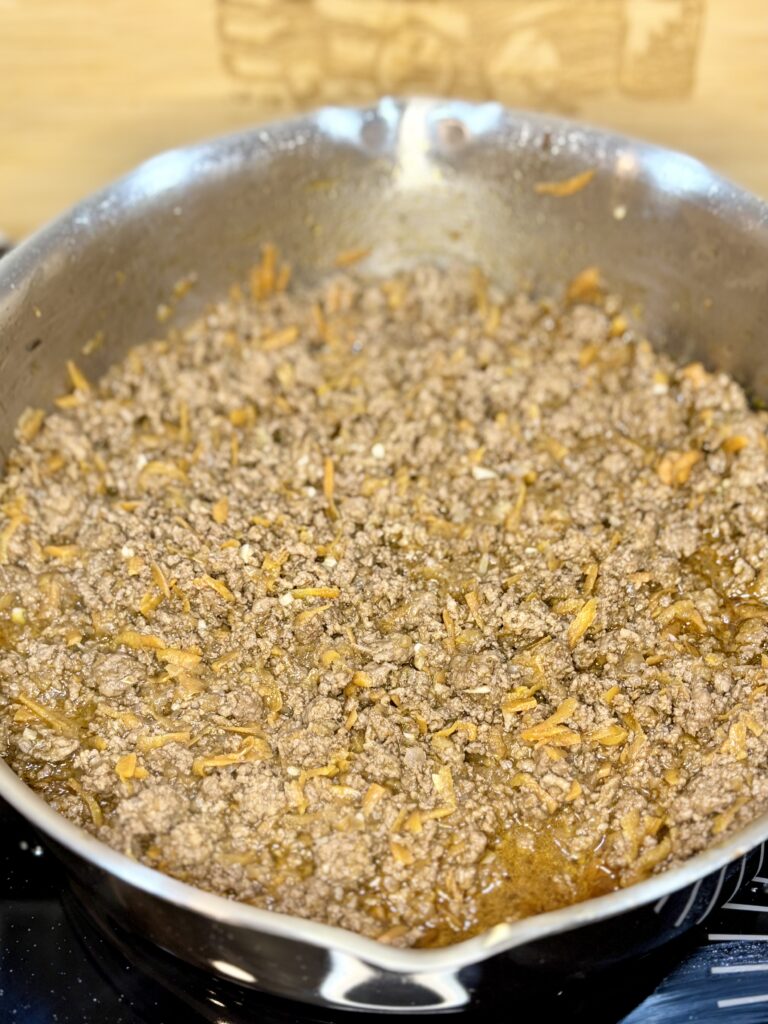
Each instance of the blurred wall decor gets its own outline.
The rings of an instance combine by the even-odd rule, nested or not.
[[[585,98],[610,92],[637,97],[684,98],[693,91],[706,0],[580,0],[577,7],[569,0],[288,0],[217,0],[219,41],[224,65],[235,80],[245,82],[265,104],[291,107],[312,102],[366,101],[384,93],[428,92],[547,106],[571,113]]]
[[[549,110],[655,140],[693,153],[751,188],[768,196],[768,6],[765,0],[162,0],[0,0],[0,123],[4,149],[0,164],[0,230],[19,238],[75,200],[157,150],[324,103],[364,103],[382,94],[434,94],[500,101],[515,106]]]

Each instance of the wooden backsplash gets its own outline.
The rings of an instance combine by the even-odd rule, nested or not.
[[[18,238],[77,199],[157,150],[325,102],[362,102],[384,93],[433,93],[498,99],[513,105],[553,110],[687,150],[754,190],[768,197],[768,5],[765,0],[0,0],[0,140],[0,230]]]

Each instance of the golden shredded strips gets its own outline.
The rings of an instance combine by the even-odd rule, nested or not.
[[[525,480],[520,480],[518,487],[518,493],[513,507],[505,520],[504,527],[507,532],[514,532],[519,526],[522,514],[523,507],[526,499],[527,487]]]
[[[639,857],[634,866],[635,870],[642,875],[647,874],[667,857],[668,857],[672,848],[670,836],[665,836],[659,843],[649,849]]]
[[[173,462],[161,460],[151,460],[144,465],[139,474],[139,482],[143,481],[146,477],[166,477],[173,480],[184,481],[188,479],[187,474],[179,465]]]
[[[235,409],[229,412],[229,418],[230,422],[235,428],[240,428],[252,426],[256,420],[256,411],[254,406],[250,405],[245,407]]]
[[[294,625],[298,627],[302,627],[319,615],[328,610],[332,606],[329,604],[322,604],[300,612],[294,619]]]
[[[488,280],[484,272],[478,267],[473,267],[471,271],[472,284],[477,308],[481,315],[485,317],[488,312]]]
[[[78,391],[87,393],[91,391],[91,386],[88,380],[82,372],[72,360],[68,360],[66,366],[69,378],[73,388]]]
[[[593,179],[596,173],[595,169],[588,169],[568,178],[555,181],[545,181],[535,183],[534,190],[537,194],[555,197],[568,197],[585,188]]]
[[[567,633],[567,640],[570,648],[574,648],[584,636],[594,621],[597,611],[598,603],[597,599],[593,597],[583,604],[581,609],[569,625]]]
[[[292,345],[299,338],[299,328],[295,325],[291,325],[264,337],[261,342],[261,347],[263,351],[275,351]]]
[[[339,252],[335,259],[335,265],[339,268],[346,268],[355,264],[363,260],[369,255],[371,251],[369,247],[357,247],[347,249]]]
[[[338,512],[335,504],[334,495],[334,464],[332,458],[326,457],[324,461],[324,467],[323,490],[327,505],[326,509],[329,519],[338,519]]]
[[[267,741],[255,736],[247,736],[239,750],[231,753],[199,757],[193,761],[193,774],[200,776],[205,775],[208,770],[254,761],[266,760],[272,757],[272,751]]]
[[[64,410],[77,408],[83,404],[82,393],[74,392],[73,393],[56,397],[54,400],[54,404],[59,408]]]
[[[531,689],[524,686],[520,686],[507,695],[502,702],[501,707],[505,728],[508,729],[512,726],[516,715],[536,708],[538,703]]]
[[[350,682],[355,687],[367,689],[373,687],[373,681],[369,674],[363,671],[355,671]]]
[[[77,557],[80,550],[78,546],[74,545],[47,545],[42,548],[43,554],[48,558],[57,559],[63,561],[70,561]]]
[[[220,671],[238,658],[240,652],[236,650],[228,652],[211,662],[211,669],[216,673],[220,672]]]
[[[345,771],[348,766],[348,752],[342,752],[332,756],[331,760],[328,764],[309,769],[303,770],[300,775],[300,780],[303,782],[313,778],[329,778],[337,776],[340,772]]]
[[[162,569],[155,562],[151,562],[150,569],[153,580],[165,599],[170,599],[171,595],[170,587],[167,579]]]
[[[694,450],[684,452],[670,451],[663,456],[657,467],[657,473],[661,482],[668,486],[675,487],[681,487],[687,482],[695,465],[702,459],[702,452]]]
[[[744,806],[748,799],[745,795],[737,799],[728,809],[715,817],[711,830],[713,834],[718,835],[725,831],[729,828],[742,806]]]
[[[557,746],[550,745],[544,742],[541,746],[543,750],[550,759],[554,761],[562,760],[565,756],[564,752]]]
[[[496,333],[501,322],[501,308],[495,304],[489,304],[487,314],[484,325],[484,330],[489,336],[493,337]]]
[[[701,362],[693,362],[682,368],[679,372],[680,377],[686,380],[692,384],[694,388],[699,389],[705,385],[710,378],[710,376]]]
[[[127,729],[131,729],[136,728],[142,724],[140,718],[133,713],[128,711],[118,711],[106,704],[99,704],[96,709],[98,713],[118,721]]]
[[[471,591],[464,594],[465,601],[475,621],[480,629],[483,629],[485,625],[484,621],[480,613],[480,602],[478,593],[475,591]]]
[[[94,825],[98,827],[103,824],[103,814],[100,806],[97,800],[90,794],[84,791],[80,783],[75,778],[69,778],[68,783],[69,787],[81,798],[91,816]]]
[[[188,650],[173,648],[161,648],[157,650],[157,656],[162,662],[186,669],[191,669],[197,666],[201,660],[201,655],[199,650]]]
[[[41,409],[31,408],[27,408],[22,412],[17,424],[17,432],[24,442],[31,442],[37,435],[42,427],[45,417],[45,411]]]
[[[456,625],[454,620],[449,611],[446,608],[442,613],[442,619],[446,630],[449,647],[455,647],[456,641]]]
[[[408,807],[402,807],[397,813],[393,822],[389,827],[389,830],[393,833],[398,833],[398,832],[402,826],[402,822],[408,817]]]
[[[262,246],[262,257],[260,263],[250,271],[250,286],[253,297],[259,301],[267,298],[275,291],[276,277],[277,249],[273,244],[267,243]]]
[[[599,566],[597,562],[592,562],[588,567],[585,574],[585,579],[583,587],[583,593],[588,597],[592,592],[596,582],[599,570]]]
[[[596,730],[591,733],[589,737],[590,741],[606,746],[615,746],[623,743],[627,740],[628,734],[627,730],[617,724],[612,724]]]
[[[225,495],[213,504],[212,509],[212,517],[217,525],[224,525],[227,521],[229,513],[229,500]]]
[[[764,732],[764,727],[750,714],[746,713],[741,715],[741,718],[748,730],[758,737]]]
[[[409,848],[403,844],[395,840],[390,840],[390,849],[393,856],[398,863],[404,866],[411,866],[414,862],[414,858],[413,854]]]
[[[156,750],[171,743],[178,743],[186,745],[191,742],[191,734],[189,730],[182,730],[178,731],[148,736],[139,736],[137,743],[137,748],[140,752],[145,753]]]
[[[532,775],[523,772],[519,772],[514,775],[510,781],[511,785],[516,788],[525,788],[531,790],[540,800],[551,814],[556,811],[558,806],[557,802],[541,785]]]
[[[27,723],[35,720],[38,716],[31,710],[25,707],[19,707],[15,712],[12,720],[17,723]]]
[[[578,706],[577,698],[569,697],[560,704],[553,714],[541,722],[522,731],[520,735],[525,742],[537,742],[544,739],[548,742],[559,741],[565,745],[574,745],[580,741],[578,734],[562,727],[562,723],[572,716]]]
[[[449,737],[458,731],[463,731],[467,736],[469,742],[474,742],[477,738],[477,726],[471,722],[460,720],[455,722],[450,726],[433,733],[433,739],[439,737]]]
[[[0,511],[6,516],[10,518],[22,515],[25,511],[26,507],[26,499],[24,495],[20,494],[16,494],[0,506]]]
[[[295,588],[290,592],[294,599],[300,600],[317,598],[330,599],[334,599],[339,597],[341,592],[339,588],[334,586],[319,586],[317,587],[309,587]]]
[[[420,735],[426,735],[428,728],[428,722],[422,715],[414,711],[409,712],[410,716],[416,723]]]
[[[115,637],[115,642],[133,649],[144,649],[155,650],[166,649],[166,645],[162,639],[152,634],[144,634],[134,630],[124,630]]]
[[[22,694],[20,694],[13,699],[27,708],[54,730],[70,738],[79,738],[79,732],[77,724],[57,712]]]
[[[556,439],[551,437],[547,437],[543,439],[543,446],[556,461],[560,462],[565,458],[568,453],[568,448]]]
[[[118,758],[115,767],[115,771],[122,782],[133,778],[136,772],[137,764],[137,757],[135,753],[129,753]]]
[[[579,364],[582,369],[584,369],[591,365],[596,359],[600,352],[600,347],[594,343],[588,343],[582,347],[579,357]]]
[[[414,810],[403,823],[403,829],[413,834],[420,834],[423,829],[423,818],[422,813],[418,810]]]
[[[136,576],[141,574],[144,566],[143,560],[138,556],[134,555],[129,558],[126,564],[127,571],[129,576]]]
[[[0,564],[7,564],[9,555],[9,547],[14,535],[23,524],[28,521],[28,516],[18,514],[12,517],[5,526],[0,534]]]
[[[189,407],[187,402],[181,401],[179,405],[179,439],[182,444],[188,444],[191,439]]]
[[[148,592],[143,595],[140,601],[138,608],[139,611],[148,621],[164,599],[162,594],[153,594]]]
[[[734,607],[734,614],[739,621],[756,620],[768,621],[768,606],[762,603],[748,602],[739,602]]]
[[[437,820],[452,815],[456,810],[455,803],[449,805],[440,807],[426,811],[421,811],[420,813],[422,821]]]
[[[362,809],[363,813],[366,817],[370,815],[376,805],[386,794],[386,789],[378,783],[371,783],[363,797],[362,804]]]
[[[741,451],[749,445],[749,439],[742,435],[732,435],[724,440],[721,445],[722,449],[728,454],[736,454]]]
[[[604,288],[599,268],[593,266],[585,269],[575,276],[569,284],[566,293],[567,302],[578,303],[596,304],[602,297]]]
[[[640,815],[637,808],[632,808],[630,811],[623,815],[620,821],[621,832],[627,845],[628,854],[630,861],[635,861],[639,854],[639,848],[645,834],[640,825]]]
[[[449,797],[452,804],[455,804],[455,796],[453,779],[451,771],[449,767],[444,765],[437,772],[432,774],[432,779],[433,785],[437,793]]]
[[[721,752],[729,754],[737,760],[746,760],[748,755],[747,748],[747,725],[741,720],[732,724],[729,729],[728,736],[721,748]]]
[[[701,614],[691,599],[683,599],[663,608],[659,608],[653,613],[653,617],[657,619],[661,625],[666,626],[673,622],[681,622],[701,635],[706,634],[707,627]]]
[[[287,263],[282,263],[275,282],[275,291],[279,293],[286,291],[290,282],[292,275],[292,267]]]
[[[203,589],[207,588],[211,589],[227,602],[233,602],[236,600],[235,596],[223,582],[214,578],[207,574],[204,574],[200,577],[195,578],[190,582],[198,589]]]
[[[573,780],[565,797],[566,802],[571,802],[579,797],[582,792],[582,786],[577,780]]]
[[[609,333],[611,337],[621,337],[629,328],[629,322],[626,317],[620,314],[618,314],[612,318]]]

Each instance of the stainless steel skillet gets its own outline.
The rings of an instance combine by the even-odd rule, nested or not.
[[[675,354],[729,370],[758,397],[768,398],[768,207],[685,156],[552,118],[451,101],[384,101],[366,110],[326,109],[310,116],[161,155],[85,202],[25,243],[0,263],[0,445],[9,446],[13,423],[26,404],[44,405],[62,390],[64,360],[81,356],[83,342],[103,331],[104,344],[89,357],[88,374],[97,375],[130,344],[159,332],[157,306],[169,304],[175,282],[194,272],[196,284],[174,307],[175,322],[189,320],[256,261],[262,241],[277,241],[300,279],[308,280],[329,269],[338,250],[371,246],[373,272],[420,260],[458,256],[479,262],[504,286],[526,279],[546,292],[589,264],[601,265],[612,285],[640,304],[649,334]],[[334,928],[267,912],[204,893],[118,855],[58,815],[0,762],[0,794],[37,826],[68,869],[74,888],[96,917],[109,918],[188,961],[244,984],[328,1006],[414,1013],[461,1007],[486,986],[500,987],[537,965],[558,972],[593,968],[653,948],[704,918],[762,865],[768,815],[685,865],[618,893],[509,925],[444,950],[397,950]],[[587,188],[567,198],[536,195],[534,183],[567,178],[590,167],[597,173]]]

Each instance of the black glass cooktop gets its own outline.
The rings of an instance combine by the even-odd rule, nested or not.
[[[105,937],[71,897],[60,869],[29,826],[7,806],[0,803],[0,1024],[258,1024],[372,1020],[361,1015],[331,1012],[249,992],[223,981],[219,982],[131,936],[115,933]],[[671,947],[596,977],[567,979],[525,988],[511,1006],[509,994],[498,1004],[488,1000],[452,1017],[464,1022],[551,1020],[596,1024],[768,1024],[768,879],[757,879],[730,898],[729,907],[710,919],[707,925]]]

